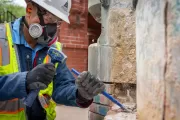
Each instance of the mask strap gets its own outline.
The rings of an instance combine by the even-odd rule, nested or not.
[[[48,38],[48,36],[46,28],[43,17],[43,16],[40,11],[40,9],[37,5],[38,12],[37,12],[40,22],[40,26],[41,24],[44,28],[45,27],[43,30],[44,40],[47,40]]]
[[[29,30],[29,26],[24,16],[22,17],[22,21]]]

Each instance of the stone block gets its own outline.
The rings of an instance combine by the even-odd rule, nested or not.
[[[134,84],[135,85],[131,84],[115,84],[114,89],[114,94],[113,92],[114,97],[116,97],[120,102],[125,103],[136,103],[136,85]]]
[[[95,44],[91,44],[88,49],[88,71],[92,72],[91,73],[91,74],[96,75],[97,75],[98,71],[97,66],[98,68],[98,47],[97,43],[93,43]]]
[[[102,9],[102,17],[105,16],[104,18],[106,18],[104,22],[102,22],[102,26],[103,26],[101,35],[98,41],[98,42],[100,45],[117,46],[122,46],[123,41],[124,42],[128,44],[127,45],[135,44],[135,14],[132,8],[132,0],[111,0],[111,3],[110,8],[107,13],[106,10]]]
[[[100,79],[101,80],[105,82],[124,83],[136,83],[136,63],[135,50],[135,46],[123,47],[118,47],[102,46],[102,45],[98,47],[99,56],[98,63],[98,76]]]
[[[112,64],[111,71],[110,80],[116,83],[129,83],[136,84],[136,56],[135,45],[134,45],[127,47],[128,46],[116,47],[113,49],[112,57],[113,55],[112,59],[112,63],[111,66]]]
[[[176,10],[176,6],[172,6],[172,0],[168,1],[160,0],[149,0],[151,1],[143,0],[139,0],[136,11],[136,43],[137,47],[136,51],[137,59],[137,102],[138,120],[163,120],[161,119],[170,120],[180,120],[180,111],[177,118],[176,116],[178,112],[174,109],[171,105],[167,104],[168,98],[167,91],[168,85],[165,84],[168,80],[172,80],[171,78],[166,79],[167,74],[170,66],[170,63],[175,65],[175,66],[179,65],[179,62],[176,64],[167,60],[172,58],[179,55],[179,51],[175,56],[169,54],[168,48],[171,52],[174,50],[168,46],[172,44],[174,40],[178,46],[179,49],[179,42],[174,38],[170,40],[172,42],[168,42],[169,39],[167,34],[171,34],[168,28],[172,28],[178,25],[169,26],[168,22],[169,23],[177,23],[179,19],[175,22],[167,21],[167,19],[177,19],[179,14],[179,4],[177,8],[178,12]],[[173,99],[174,96],[179,96],[176,92],[174,88],[176,88],[174,85],[173,88],[169,90],[172,91],[170,99],[174,101],[171,103],[177,107],[180,105],[175,103],[179,101],[179,97],[177,99]],[[175,15],[171,15],[168,9],[172,8],[175,13]],[[173,75],[174,78],[178,78],[177,76],[179,73]],[[166,119],[165,114],[171,117]],[[172,83],[178,79],[174,79],[170,82]],[[177,0],[173,0],[175,4],[177,4]],[[171,109],[171,110],[164,109],[167,107]],[[174,72],[171,69],[170,72]],[[178,70],[174,69],[176,72]],[[178,107],[179,112],[180,109]]]
[[[90,111],[104,116],[106,115],[110,108],[109,106],[102,105],[100,104],[92,103],[90,107],[89,108]]]
[[[89,120],[104,120],[104,116],[94,113],[89,111]]]
[[[106,82],[112,82],[110,79],[111,72],[112,62],[112,49],[113,49],[112,47],[104,46],[99,46],[98,49],[98,57],[99,55],[98,64],[98,77],[99,77],[101,81]]]

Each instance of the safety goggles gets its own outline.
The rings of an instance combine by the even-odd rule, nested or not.
[[[48,20],[49,23],[53,23],[60,24],[63,20],[57,17],[51,13],[47,11],[47,10],[40,6],[36,4],[36,5],[38,9],[38,13],[44,16],[43,17],[43,18]]]

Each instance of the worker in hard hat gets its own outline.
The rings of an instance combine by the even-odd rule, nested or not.
[[[60,25],[62,21],[69,23],[69,19],[68,18],[71,5],[71,0],[26,0],[27,5],[26,10],[26,15],[18,19],[11,23],[0,24],[0,56],[1,54],[0,64],[0,120],[54,120],[56,116],[55,108],[56,104],[63,104],[69,106],[75,106],[79,107],[86,108],[92,103],[93,97],[97,95],[102,92],[105,88],[104,83],[100,82],[98,78],[96,78],[87,71],[82,72],[77,78],[75,81],[75,79],[67,67],[65,63],[59,64],[55,66],[49,62],[49,57],[47,56],[47,52],[50,47],[54,47],[59,50],[61,50],[61,45],[58,41],[57,32],[57,24]],[[29,93],[36,89],[41,89],[36,99],[31,107],[25,106],[22,101]],[[56,74],[56,77],[53,76]]]

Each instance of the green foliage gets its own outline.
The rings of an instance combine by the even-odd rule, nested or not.
[[[17,18],[25,15],[25,8],[21,6],[13,4],[9,4],[4,7],[9,11],[13,13],[11,14],[14,14]]]
[[[9,23],[10,19],[5,17],[2,13],[6,12],[4,11],[9,11],[10,12],[17,18],[18,18],[25,15],[25,8],[21,6],[14,4],[13,0],[0,0],[0,15],[1,19],[5,18],[7,22],[8,21]],[[0,22],[4,22],[2,21],[0,21]]]

